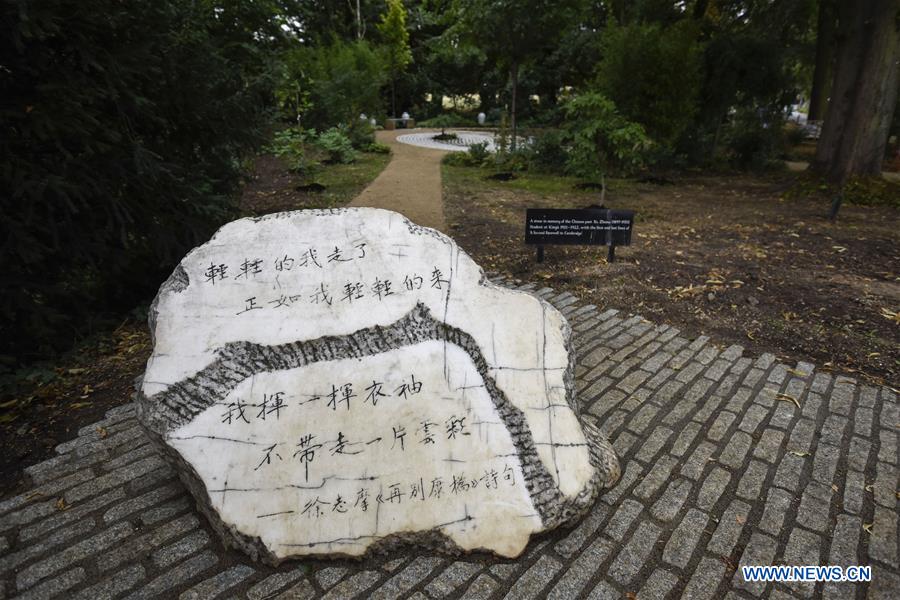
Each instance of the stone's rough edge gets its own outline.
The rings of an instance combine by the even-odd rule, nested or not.
[[[165,292],[179,293],[185,290],[189,286],[190,282],[188,274],[181,264],[178,264],[170,276],[160,287],[148,310],[148,322],[151,338],[151,344],[155,347],[156,339],[156,324],[158,316],[158,304]]]
[[[339,337],[329,336],[310,341],[269,346],[247,343],[228,343],[213,363],[194,376],[176,384],[149,398],[137,393],[139,420],[171,462],[207,517],[226,544],[241,548],[256,560],[277,564],[279,560],[268,551],[258,538],[251,538],[224,524],[211,506],[211,501],[199,476],[190,464],[163,440],[169,431],[189,422],[198,414],[222,398],[243,380],[261,372],[301,367],[315,362],[373,355],[429,340],[443,340],[455,344],[469,355],[481,377],[497,412],[509,432],[518,455],[529,494],[546,530],[574,521],[585,513],[596,498],[601,488],[613,485],[619,476],[618,464],[611,447],[597,430],[579,418],[589,445],[589,456],[595,474],[575,498],[564,498],[539,455],[522,411],[510,402],[488,372],[488,365],[474,339],[467,333],[435,320],[424,304],[418,304],[409,314],[387,327],[377,326]],[[423,541],[420,533],[388,535],[372,545],[406,543],[415,534],[415,544]],[[427,546],[446,550],[450,539],[436,531],[431,531],[445,541]]]

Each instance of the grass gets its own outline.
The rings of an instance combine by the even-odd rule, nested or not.
[[[575,186],[585,180],[574,177],[529,171],[515,173],[516,178],[509,181],[498,181],[485,179],[498,169],[450,165],[444,164],[442,173],[445,180],[453,185],[494,190],[514,190],[523,191],[546,197],[562,197],[575,199],[590,203],[599,201],[600,192],[592,190],[578,190]],[[607,194],[621,193],[633,188],[634,183],[630,180],[609,178],[607,182]]]
[[[359,152],[355,162],[350,164],[334,164],[321,166],[309,179],[326,187],[325,191],[310,199],[313,205],[308,208],[331,208],[345,205],[362,191],[385,167],[390,159],[390,154]]]

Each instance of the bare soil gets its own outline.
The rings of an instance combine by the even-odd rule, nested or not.
[[[545,263],[536,263],[535,249],[524,245],[524,221],[526,207],[580,208],[598,202],[599,193],[576,191],[574,182],[525,174],[509,182],[488,181],[483,170],[445,166],[445,213],[452,235],[484,268],[573,293],[585,302],[617,309],[676,326],[691,336],[707,335],[717,342],[741,344],[752,353],[771,352],[788,361],[810,360],[827,369],[850,373],[863,379],[898,387],[900,365],[900,212],[886,207],[843,206],[836,224],[825,219],[829,207],[825,199],[784,200],[781,195],[793,183],[792,175],[769,176],[682,177],[669,186],[615,181],[605,206],[637,211],[631,247],[618,247],[614,263],[606,263],[606,247],[547,246]]]

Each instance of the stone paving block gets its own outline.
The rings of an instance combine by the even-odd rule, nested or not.
[[[700,431],[702,427],[698,424],[693,422],[688,422],[681,430],[678,436],[669,449],[669,453],[678,457],[682,456],[689,448]]]
[[[290,571],[275,573],[256,583],[247,591],[247,600],[264,600],[271,597],[276,593],[289,585],[293,584],[305,576],[305,569],[301,566]]]
[[[661,569],[656,569],[650,574],[637,596],[642,600],[664,600],[679,581],[676,576],[668,571]]]
[[[373,587],[381,577],[380,573],[376,571],[363,571],[353,575],[342,581],[335,586],[323,596],[323,600],[348,600],[361,597]]]
[[[898,438],[897,433],[883,429],[879,431],[879,443],[878,460],[884,462],[894,464],[898,464],[898,449],[897,451]]]
[[[103,518],[105,523],[110,523],[123,518],[135,512],[144,510],[172,497],[184,493],[184,487],[178,484],[171,484],[151,491],[137,497],[122,502],[106,511]]]
[[[703,371],[703,365],[696,363],[690,363],[685,366],[677,368],[677,373],[675,376],[675,380],[682,383],[687,383],[691,381]],[[677,363],[678,355],[672,362]]]
[[[756,404],[752,404],[747,410],[738,427],[742,431],[752,434],[756,431],[769,412],[766,408]]]
[[[77,594],[73,600],[111,600],[132,589],[145,578],[145,571],[142,565],[137,564],[126,567],[112,576],[96,584],[89,586]]]
[[[668,382],[675,372],[674,370],[666,367],[659,370],[651,379],[646,382],[645,386],[647,389],[654,390],[660,387],[664,383]],[[661,400],[658,396],[654,400]]]
[[[636,455],[636,458],[646,463],[650,463],[656,455],[664,446],[674,432],[666,426],[658,426],[646,440],[641,445],[640,449]]]
[[[738,431],[731,436],[727,444],[718,457],[719,462],[735,469],[740,468],[749,450],[753,444],[753,440],[748,434]]]
[[[843,490],[843,510],[853,514],[860,514],[863,508],[864,495],[866,483],[864,474],[858,471],[848,470],[846,474]]]
[[[32,490],[0,502],[0,515],[28,504],[37,498],[55,497],[59,492],[94,478],[93,470],[89,468],[84,468],[69,475],[43,484]]]
[[[643,510],[643,505],[636,501],[629,498],[624,500],[619,507],[611,517],[604,528],[604,533],[618,541],[622,541],[631,526]]]
[[[28,542],[38,538],[57,528],[79,520],[96,510],[126,498],[123,489],[117,489],[86,503],[71,507],[64,511],[57,511],[51,516],[19,530],[18,539],[22,542]]]
[[[100,464],[100,468],[104,471],[111,471],[156,453],[157,449],[148,441],[139,445],[135,448],[111,460],[104,461]]]
[[[758,533],[753,533],[741,557],[738,568],[735,573],[733,580],[734,587],[745,590],[756,596],[761,596],[766,588],[767,582],[750,582],[744,581],[740,567],[748,565],[772,565],[774,560],[777,547],[777,541],[771,537]]]
[[[698,493],[696,502],[697,506],[705,511],[711,511],[721,496],[731,479],[731,474],[726,470],[720,467],[715,466],[706,477]]]
[[[845,567],[858,564],[858,549],[863,523],[859,517],[842,514],[837,516],[836,525],[830,537],[831,543],[829,554],[829,564]]]
[[[43,578],[47,577],[107,548],[128,537],[134,531],[129,523],[122,523],[113,526],[91,537],[81,541],[57,553],[35,563],[19,571],[16,577],[16,585],[19,590],[30,588]]]
[[[182,559],[195,553],[209,544],[210,539],[207,533],[203,530],[198,530],[173,543],[154,552],[152,556],[154,563],[160,567],[166,567]]]
[[[751,368],[744,377],[742,381],[742,385],[748,388],[755,388],[758,384],[763,379],[765,375],[765,371],[757,368]]]
[[[618,600],[623,596],[619,592],[606,581],[601,581],[596,585],[588,596],[588,600]]]
[[[554,549],[558,554],[565,558],[570,558],[575,552],[579,551],[586,541],[598,530],[600,526],[606,519],[608,512],[607,508],[601,503],[597,503],[592,509],[590,513],[577,525],[577,527],[557,543]]]
[[[725,574],[725,567],[721,560],[717,560],[709,557],[704,557],[694,572],[685,589],[682,598],[688,598],[692,600],[704,600],[715,598],[717,589],[721,584]]]
[[[765,353],[758,357],[758,358],[754,364],[754,367],[760,369],[764,371],[768,369],[776,362],[776,358],[773,354],[769,353]]]
[[[774,485],[793,491],[799,491],[800,487],[800,478],[805,463],[803,458],[791,453],[787,453],[782,458],[777,468],[776,474],[773,481]]]
[[[781,399],[776,404],[775,409],[769,422],[769,426],[787,430],[790,426],[791,422],[798,411],[795,405],[791,402]]]
[[[806,418],[801,418],[794,426],[789,439],[788,450],[799,452],[810,452],[812,448],[812,444],[817,427],[815,422]]]
[[[692,479],[697,480],[701,477],[703,472],[710,461],[711,457],[716,450],[716,446],[705,440],[697,446],[691,456],[682,466],[680,470],[681,474]]]
[[[766,428],[758,441],[755,445],[753,451],[753,456],[774,464],[778,462],[782,443],[784,439],[784,432],[774,429]]]
[[[842,376],[838,376],[835,380],[833,388],[831,392],[829,406],[829,412],[845,415],[849,415],[856,389],[856,380]]]
[[[7,555],[0,558],[0,573],[13,569],[40,555],[45,553],[75,538],[83,536],[93,530],[97,524],[93,519],[85,518],[69,526],[57,530],[47,537],[35,542],[26,544],[21,550]]]
[[[871,437],[873,426],[874,413],[871,408],[857,407],[854,417],[854,433],[855,433],[864,437]]]
[[[102,557],[98,561],[98,566],[101,571],[105,571],[117,568],[121,564],[134,560],[171,539],[188,532],[198,527],[199,523],[198,517],[193,514],[186,514],[147,533],[130,539]]]
[[[883,562],[897,570],[898,566],[898,539],[897,535],[898,519],[897,511],[875,505],[874,518],[869,544],[869,555],[876,560]]]
[[[318,583],[323,589],[328,590],[339,582],[349,571],[349,569],[344,567],[326,567],[316,571],[315,578]]]
[[[491,597],[495,589],[499,587],[497,581],[487,574],[483,573],[472,583],[462,596],[468,600],[485,600]]]
[[[823,564],[820,558],[823,542],[819,535],[801,528],[795,528],[791,533],[784,551],[783,557],[786,564],[797,566]],[[815,588],[815,582],[788,582],[787,585],[797,594],[805,598],[811,597]]]
[[[144,474],[166,465],[162,458],[155,455],[117,469],[105,475],[94,478],[66,492],[64,496],[67,503],[74,504],[84,499],[91,497],[135,479]]]
[[[892,465],[878,462],[876,466],[876,478],[873,485],[874,501],[884,507],[890,509],[895,509],[897,505],[898,495],[898,469]]]
[[[716,360],[704,373],[703,376],[713,381],[719,381],[733,365],[732,361],[723,359]]]
[[[689,509],[686,514],[672,534],[663,551],[663,561],[685,570],[706,528],[709,519],[707,514],[696,509]]]
[[[721,411],[707,431],[707,438],[716,442],[720,441],[724,438],[730,427],[736,418],[736,414],[726,411]]]
[[[81,583],[86,577],[85,570],[79,567],[71,570],[59,576],[55,577],[24,593],[15,597],[19,600],[43,600],[57,596]]]
[[[689,479],[677,479],[671,482],[665,492],[653,505],[650,509],[650,514],[661,521],[671,521],[678,514],[691,491],[693,484]]]
[[[816,421],[819,413],[823,404],[823,397],[810,391],[802,405],[801,413],[803,417]]]
[[[541,597],[544,590],[562,567],[561,563],[548,555],[544,555],[523,574],[518,578],[504,598],[508,600],[531,599]]]
[[[797,522],[806,527],[823,533],[830,530],[830,524],[827,517],[830,511],[830,505],[833,494],[832,488],[828,485],[816,482],[810,482],[803,491],[801,502],[797,515]]]
[[[628,428],[633,432],[639,435],[643,433],[655,417],[659,410],[659,407],[654,404],[645,404],[634,416],[628,423]]]
[[[872,571],[872,581],[869,586],[867,600],[896,600],[897,596],[897,590],[900,589],[900,574],[895,570],[882,568],[878,565],[874,565]]]
[[[736,492],[739,497],[753,501],[760,497],[763,483],[768,473],[769,465],[752,459],[743,474],[739,482]]]
[[[650,373],[641,369],[639,369],[632,372],[617,384],[618,388],[630,394],[634,392],[639,386],[652,376],[652,373]]]
[[[441,574],[436,577],[427,585],[425,589],[429,596],[436,598],[445,598],[470,581],[482,568],[480,564],[461,561],[456,561],[449,565]]]
[[[183,593],[179,596],[179,600],[202,600],[216,597],[228,590],[238,585],[255,573],[254,569],[245,565],[238,565],[201,582]]]
[[[816,373],[810,386],[810,391],[820,394],[825,394],[828,390],[832,381],[832,376],[826,373],[818,372],[820,373]]]
[[[836,446],[841,446],[842,440],[849,421],[846,417],[832,414],[827,417],[820,431],[820,442]]]
[[[751,510],[751,506],[739,500],[733,500],[721,517],[707,547],[709,551],[720,556],[730,556],[736,545]]]
[[[794,501],[794,496],[786,491],[776,487],[771,487],[768,492],[764,511],[759,523],[759,529],[776,537],[780,534],[787,513]]]
[[[611,440],[617,456],[621,459],[628,456],[632,447],[639,438],[625,431],[619,433],[615,440]]]
[[[143,512],[139,517],[140,523],[144,526],[152,525],[164,520],[168,520],[184,512],[193,505],[188,497],[186,490],[183,495],[174,501],[165,503],[155,508],[149,509]]]
[[[820,442],[815,451],[812,469],[812,476],[814,480],[830,485],[832,483],[840,456],[840,449],[836,447]]]
[[[663,454],[655,463],[648,473],[634,491],[634,495],[639,498],[644,500],[648,500],[665,484],[677,463],[677,460]]]
[[[596,574],[598,565],[604,562],[616,546],[610,541],[599,537],[576,559],[547,596],[551,600],[565,600],[576,597],[580,594],[592,577]]]
[[[611,578],[623,585],[630,583],[633,578],[646,562],[648,557],[653,551],[657,540],[661,533],[660,528],[648,521],[640,522],[638,527],[609,567],[608,573]]]
[[[608,491],[600,496],[600,501],[609,506],[615,506],[623,495],[628,492],[632,485],[640,479],[644,471],[642,466],[634,460],[625,463],[623,474],[618,484],[612,490]],[[669,469],[673,468],[676,463],[672,458],[668,463]],[[665,459],[660,459],[658,462],[666,463]]]
[[[654,402],[663,405],[668,405],[680,399],[679,392],[685,385],[685,384],[675,380],[668,381],[654,393],[653,398]]]
[[[401,597],[420,582],[428,577],[443,561],[441,558],[423,556],[415,559],[411,563],[372,593],[368,597],[374,600],[386,600]]]
[[[202,575],[209,569],[218,563],[218,558],[210,551],[206,551],[183,562],[153,579],[144,586],[126,597],[126,600],[142,600],[157,597],[182,584]]]

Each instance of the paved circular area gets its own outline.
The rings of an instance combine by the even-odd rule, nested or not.
[[[496,152],[493,135],[479,132],[461,131],[447,131],[457,135],[457,139],[449,141],[439,141],[432,138],[439,133],[433,131],[405,134],[397,137],[398,142],[415,146],[447,151],[466,151],[472,144],[486,143],[489,152]]]
[[[572,324],[577,355],[576,384],[582,405],[613,441],[623,467],[623,480],[600,498],[588,516],[572,530],[558,530],[533,541],[520,559],[504,560],[485,555],[448,557],[417,549],[361,560],[287,562],[276,570],[222,547],[188,493],[137,424],[133,403],[111,410],[104,420],[79,430],[77,438],[57,446],[57,456],[25,469],[34,484],[26,493],[0,500],[0,598],[170,598],[313,599],[378,598],[528,600],[540,598],[673,598],[742,600],[807,598],[875,600],[900,597],[897,495],[899,406],[895,391],[820,370],[810,363],[784,364],[771,354],[745,357],[741,346],[717,347],[705,335],[692,340],[670,326],[580,303],[574,295],[495,278],[497,283],[532,291],[555,305]],[[744,582],[739,565],[872,565],[872,583]]]

